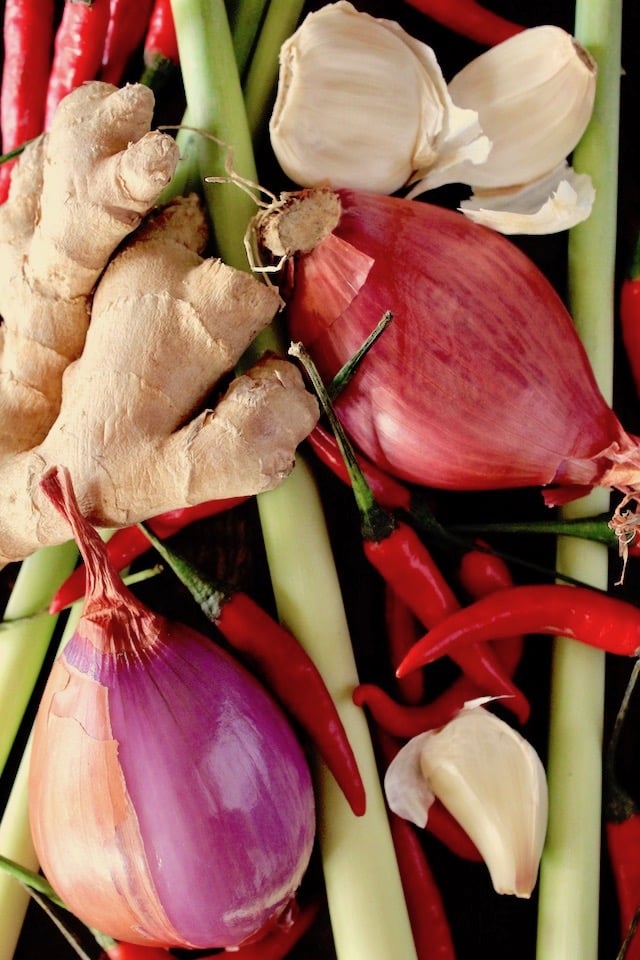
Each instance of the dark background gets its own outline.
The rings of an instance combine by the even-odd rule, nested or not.
[[[427,834],[424,840],[440,884],[450,918],[459,960],[486,955],[496,960],[531,960],[535,957],[536,898],[526,902],[493,894],[484,866],[459,862]],[[319,465],[318,471],[362,679],[380,679],[381,617],[376,578],[360,561],[359,533],[350,494]],[[636,1],[626,3],[624,11],[621,137],[620,147],[618,260],[620,280],[630,257],[640,222],[640,157],[636,129],[640,108],[640,66],[636,49],[640,26],[640,12]],[[206,543],[218,543],[215,563],[235,568],[241,583],[267,604],[271,603],[254,507],[249,505],[220,520],[203,522],[176,538],[176,545],[199,560],[212,561]],[[402,2],[373,2],[355,5],[376,15],[398,20],[408,31],[435,49],[447,79],[483,49],[439,27]],[[549,643],[530,644],[517,679],[534,704],[531,720],[524,732],[545,758]],[[71,960],[75,954],[38,907],[31,906],[15,960]],[[538,1],[491,0],[486,6],[527,26],[551,22],[572,31],[575,4],[561,0]],[[520,491],[510,494],[475,496],[473,506],[477,516],[489,519],[543,515],[538,491]],[[514,240],[541,267],[564,297],[566,235],[541,238],[518,238]],[[138,589],[156,607],[208,630],[189,598],[167,574]],[[615,902],[606,854],[602,865],[601,959],[613,960],[619,947]],[[640,432],[637,401],[619,342],[616,351],[616,407],[627,430]],[[326,914],[291,955],[292,960],[331,960],[335,956]],[[629,664],[612,658],[608,665],[607,730],[628,674]],[[637,746],[632,723],[625,741],[624,776],[629,787],[640,797],[636,769]],[[281,188],[266,141],[260,154],[261,174],[272,189]],[[176,123],[182,114],[179,90],[162,104],[158,119]],[[546,566],[553,566],[553,546],[534,542],[525,544],[528,554]],[[302,896],[322,885],[322,878],[317,859],[310,869]],[[5,777],[0,782],[0,806],[4,803],[19,754],[20,742]],[[637,598],[638,574],[631,565],[623,590],[630,600]],[[441,495],[437,501],[440,511],[454,513],[459,503],[459,495]],[[9,591],[14,570],[10,568],[0,575],[0,599]],[[456,203],[459,194],[453,189],[434,198],[447,205]],[[87,949],[97,956],[92,937],[82,939]],[[132,64],[130,80],[138,79],[138,64]],[[513,570],[517,578],[530,579],[523,571]],[[42,686],[34,696],[34,709]]]

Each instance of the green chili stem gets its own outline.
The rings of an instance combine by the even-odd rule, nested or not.
[[[548,836],[541,864],[537,948],[538,960],[597,960],[598,938],[604,685],[604,654],[563,637],[554,641],[552,673],[548,771],[550,803]],[[570,308],[604,396],[610,401],[612,392],[614,297],[621,31],[622,0],[576,0],[575,37],[595,56],[599,71],[594,116],[572,159],[576,170],[590,173],[596,189],[595,206],[589,219],[572,230],[569,237],[569,274]],[[608,550],[603,544],[579,542],[574,538],[560,537],[558,544],[558,568],[596,586],[606,588],[608,576]],[[608,492],[600,489],[562,510],[563,518],[571,519],[605,512],[609,506]]]

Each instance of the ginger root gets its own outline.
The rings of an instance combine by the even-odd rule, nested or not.
[[[50,132],[28,145],[13,172],[9,198],[0,208],[0,387],[0,457],[27,450],[43,439],[59,411],[62,374],[67,365],[81,354],[89,320],[89,297],[112,252],[153,206],[172,176],[180,154],[174,140],[166,134],[149,131],[155,103],[152,92],[138,84],[119,89],[104,83],[92,83],[77,89],[61,103]]]
[[[209,235],[205,216],[197,197],[181,198],[151,212],[113,256],[104,236],[94,243],[99,207],[113,239],[118,219],[124,236],[139,224],[144,212],[124,203],[124,193],[150,204],[158,186],[156,163],[142,164],[133,178],[122,175],[129,149],[140,155],[146,136],[115,156],[103,145],[123,138],[91,125],[89,102],[102,114],[105,84],[88,84],[63,101],[44,149],[72,134],[63,127],[83,126],[69,103],[80,91],[94,141],[95,171],[89,163],[76,189],[72,219],[85,244],[75,244],[70,222],[66,227],[39,210],[59,173],[59,165],[39,164],[42,145],[22,156],[14,174],[9,211],[0,211],[0,244],[25,263],[22,284],[23,318],[14,310],[2,315],[14,341],[38,339],[34,319],[41,319],[55,357],[43,374],[26,347],[3,356],[4,411],[11,409],[13,381],[26,369],[32,374],[21,394],[47,391],[49,423],[38,405],[21,415],[20,450],[9,419],[0,446],[0,566],[25,557],[40,547],[68,540],[69,528],[40,492],[39,481],[50,467],[61,464],[69,470],[82,511],[98,527],[119,527],[168,510],[212,499],[258,493],[276,486],[292,469],[296,448],[317,422],[318,408],[295,365],[283,358],[265,357],[237,378],[230,373],[247,347],[280,308],[276,290],[214,258],[202,259]],[[60,300],[73,307],[73,345],[68,349],[66,331],[59,331],[55,285]],[[29,419],[37,421],[36,441],[24,448]],[[72,276],[74,256],[81,256],[80,278]],[[95,195],[90,186],[100,170],[102,185]],[[84,327],[79,331],[77,302],[82,305]],[[128,114],[122,124],[131,140],[131,119]],[[58,219],[65,213],[65,203],[57,202]],[[12,233],[7,224],[23,224]],[[30,311],[30,293],[38,303]],[[105,97],[118,99],[123,90]],[[102,209],[98,197],[109,199]],[[42,168],[41,178],[30,176]],[[80,199],[88,191],[92,201]]]

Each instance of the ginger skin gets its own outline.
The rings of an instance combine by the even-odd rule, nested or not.
[[[81,353],[89,321],[90,295],[111,254],[151,208],[172,177],[179,155],[174,139],[165,134],[149,131],[155,102],[151,90],[135,84],[120,90],[102,82],[79,87],[62,102],[50,131],[28,146],[14,169],[9,198],[0,208],[0,385],[0,458],[29,449],[43,439],[59,411],[62,372]]]
[[[297,447],[318,420],[317,400],[305,389],[299,370],[287,359],[267,356],[223,388],[237,362],[259,331],[269,324],[281,303],[276,291],[248,274],[202,255],[208,239],[207,223],[198,199],[183,197],[153,212],[111,259],[92,294],[90,323],[79,347],[58,376],[59,409],[43,437],[27,449],[2,452],[0,462],[0,566],[24,558],[40,547],[68,540],[69,528],[40,491],[39,482],[49,468],[60,464],[69,470],[82,512],[98,527],[120,527],[169,510],[212,499],[254,494],[274,487],[291,471]],[[106,194],[112,196],[117,189],[111,182]],[[112,164],[109,176],[120,182]],[[80,293],[86,311],[89,300]],[[86,247],[93,239],[85,232]]]

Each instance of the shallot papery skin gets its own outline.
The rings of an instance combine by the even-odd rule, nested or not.
[[[537,267],[511,241],[453,211],[432,204],[344,189],[323,192],[339,200],[339,213],[324,232],[314,223],[315,246],[298,247],[287,223],[281,231],[277,221],[298,205],[309,203],[311,216],[317,218],[316,189],[288,195],[256,224],[257,241],[279,237],[274,254],[288,256],[288,278],[283,288],[291,338],[304,343],[327,383],[362,344],[386,310],[394,319],[375,343],[335,405],[352,440],[381,467],[403,479],[440,489],[475,490],[554,485],[544,493],[548,504],[566,502],[598,484],[627,491],[638,483],[640,455],[636,440],[626,433],[599,390],[590,363],[562,299]],[[295,220],[307,219],[299,209]]]
[[[154,614],[114,581],[101,585],[99,569],[93,599],[88,598],[77,628],[52,668],[36,718],[29,786],[29,812],[34,845],[45,876],[65,903],[84,923],[118,940],[145,945],[188,948],[232,947],[253,936],[289,906],[306,870],[314,841],[315,815],[312,781],[305,755],[285,715],[258,681],[223,650],[199,632]],[[95,572],[89,552],[84,557]]]

